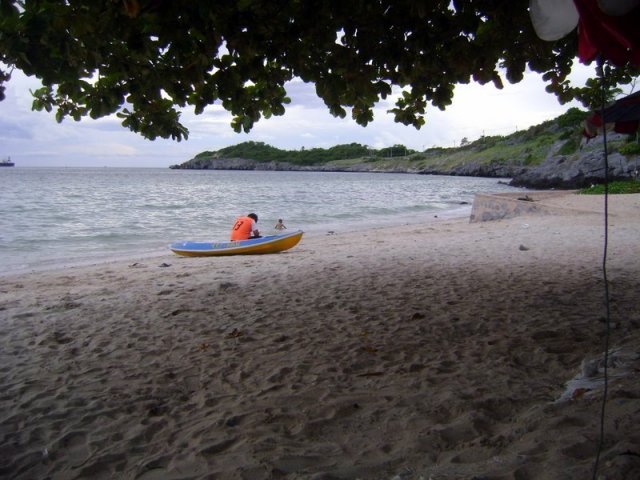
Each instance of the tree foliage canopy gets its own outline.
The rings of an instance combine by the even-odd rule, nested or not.
[[[552,43],[538,39],[529,20],[528,0],[290,0],[282,3],[269,0],[174,1],[150,0],[0,0],[0,101],[13,68],[41,79],[43,87],[34,92],[34,109],[55,110],[58,121],[69,116],[77,120],[87,116],[97,118],[116,113],[126,127],[151,139],[161,136],[180,140],[189,134],[180,121],[180,108],[193,108],[197,114],[216,102],[233,114],[232,128],[248,132],[259,118],[283,114],[289,102],[284,84],[295,77],[312,83],[332,114],[343,118],[350,107],[352,118],[363,126],[373,120],[373,106],[392,92],[392,86],[401,86],[404,92],[392,110],[398,123],[422,127],[428,103],[443,110],[452,102],[454,85],[474,81],[502,86],[503,76],[512,84],[521,80],[526,68],[543,73],[548,91],[556,94],[562,103],[585,94],[566,81],[578,47],[575,33]],[[611,67],[608,78],[611,83],[629,83],[636,70]]]

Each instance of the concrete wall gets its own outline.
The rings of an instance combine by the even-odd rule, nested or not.
[[[476,194],[474,200],[470,219],[470,223],[497,220],[525,215],[554,215],[566,213],[566,209],[539,203],[542,200],[558,196],[566,195],[570,191],[552,191],[548,192],[534,192],[491,194]]]

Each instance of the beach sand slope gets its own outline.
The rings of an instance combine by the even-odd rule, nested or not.
[[[552,202],[568,208],[566,214],[524,216],[500,221],[469,224],[468,219],[426,221],[420,224],[352,233],[306,236],[296,248],[278,255],[211,258],[163,257],[5,276],[0,287],[0,477],[16,479],[435,479],[590,479],[599,441],[606,309],[602,268],[604,227],[601,197],[565,196]],[[599,470],[602,479],[640,479],[640,195],[612,196],[607,267],[611,318],[608,395]]]

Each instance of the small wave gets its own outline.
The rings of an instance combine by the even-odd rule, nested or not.
[[[1,217],[2,242],[10,247],[0,252],[0,267],[48,262],[70,261],[78,257],[88,258],[156,248],[177,239],[198,240],[214,240],[226,237],[235,216],[254,211],[260,216],[259,229],[269,231],[280,217],[288,227],[319,231],[361,228],[426,220],[436,211],[439,217],[464,211],[460,202],[471,201],[475,192],[523,191],[499,184],[493,179],[396,174],[322,173],[278,172],[257,175],[253,172],[191,172],[187,175],[175,175],[171,169],[52,169],[43,174],[39,169],[29,169],[8,183],[0,183],[7,200],[2,209],[8,213]]]

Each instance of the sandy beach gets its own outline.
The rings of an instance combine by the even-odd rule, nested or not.
[[[539,201],[559,209],[553,214],[537,214],[473,224],[467,219],[418,219],[416,224],[351,233],[306,235],[297,247],[277,255],[206,258],[179,257],[168,251],[164,256],[0,277],[0,477],[10,479],[469,479],[590,479],[599,443],[606,308],[602,268],[604,228],[603,197],[566,194]],[[611,322],[608,395],[597,479],[640,479],[640,195],[610,196],[608,262]]]

